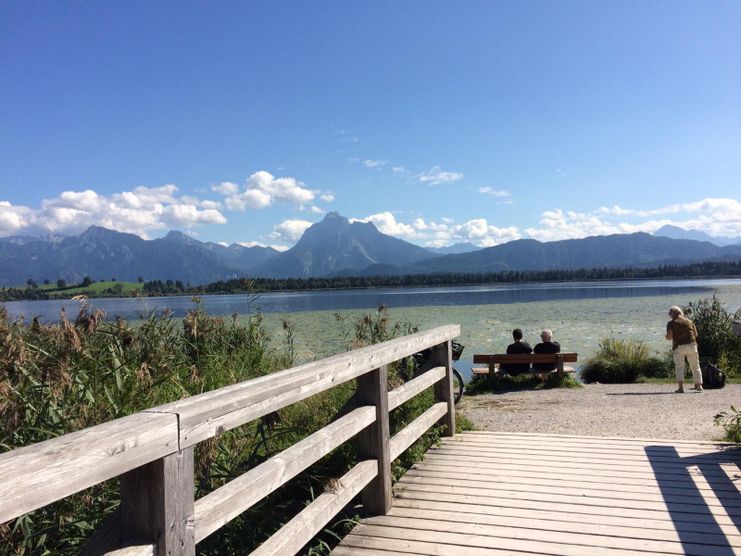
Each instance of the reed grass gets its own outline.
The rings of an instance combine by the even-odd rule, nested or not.
[[[83,303],[74,319],[62,313],[57,323],[47,324],[37,321],[11,320],[0,305],[0,453],[104,422],[158,405],[281,370],[293,365],[293,324],[285,322],[279,338],[268,338],[259,316],[222,318],[208,315],[196,298],[193,307],[182,320],[167,314],[148,314],[135,326],[122,320],[106,321],[104,314]],[[195,452],[196,497],[203,496],[332,421],[351,406],[356,384],[351,381],[198,445]],[[0,555],[77,554],[91,534],[119,505],[117,480],[102,484],[0,526]],[[348,442],[198,545],[198,554],[237,554],[251,551],[323,491],[325,485],[355,464],[355,442]],[[379,342],[413,331],[412,325],[390,326],[386,307],[380,307],[378,311],[346,324],[348,349]],[[303,552],[307,554],[325,554],[356,518],[352,512],[341,514]],[[429,391],[391,413],[392,434],[433,404]],[[432,430],[393,464],[397,474],[407,468],[436,440],[440,431]],[[389,372],[390,389],[404,381],[395,365]]]
[[[670,374],[668,358],[663,359],[652,355],[646,345],[640,341],[609,338],[601,338],[599,342],[598,350],[594,356],[585,362],[581,369],[581,380],[586,383],[627,383],[636,382],[639,377],[662,378]]]

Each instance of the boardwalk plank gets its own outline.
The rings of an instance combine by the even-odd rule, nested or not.
[[[613,516],[623,516],[628,515],[644,519],[655,519],[663,517],[670,519],[666,511],[661,509],[629,508],[616,507],[612,505],[601,505],[589,504],[587,499],[580,503],[555,502],[545,497],[538,499],[518,499],[514,498],[462,495],[405,489],[399,496],[420,500],[435,500],[453,502],[461,504],[472,504],[496,507],[512,507],[526,509],[544,509],[556,511],[564,511],[576,514],[593,514],[599,510],[600,515]],[[713,515],[708,513],[683,511],[677,513],[675,520],[700,522],[710,525],[717,523],[734,525],[733,520],[727,514]]]
[[[630,449],[612,450],[586,446],[563,446],[543,444],[536,446],[527,446],[507,444],[463,444],[459,445],[444,443],[438,448],[431,448],[432,452],[452,452],[483,455],[504,454],[526,455],[537,458],[540,454],[572,456],[587,453],[592,457],[602,459],[606,461],[634,461],[638,462],[651,461],[673,461],[679,459],[697,464],[713,464],[725,462],[735,462],[741,459],[741,450],[724,450],[703,454],[685,455],[678,453],[674,456],[662,455],[649,455],[646,450],[655,451],[666,447],[648,446],[641,449]]]
[[[461,494],[473,494],[497,496],[517,496],[521,494],[532,494],[555,495],[565,500],[565,497],[587,497],[601,501],[613,500],[617,502],[624,500],[639,502],[670,503],[677,504],[722,506],[728,508],[741,509],[741,497],[730,493],[720,497],[704,497],[690,494],[692,490],[686,489],[680,494],[669,494],[656,487],[653,492],[624,490],[621,485],[614,485],[614,489],[593,489],[577,486],[572,488],[528,483],[516,483],[472,481],[439,479],[428,475],[413,475],[407,474],[397,483],[402,490],[404,485],[427,486],[438,492],[449,492]]]
[[[676,486],[658,486],[655,481],[646,480],[643,484],[624,481],[606,484],[603,480],[589,481],[567,477],[556,479],[552,479],[553,472],[544,471],[540,474],[530,473],[526,470],[522,472],[511,472],[504,476],[496,476],[463,472],[455,469],[422,465],[418,464],[406,472],[405,477],[429,477],[431,485],[441,479],[449,484],[454,483],[464,485],[477,482],[490,483],[498,488],[504,488],[508,485],[518,489],[523,484],[534,486],[538,485],[573,489],[582,488],[609,491],[617,489],[623,492],[646,493],[662,493],[680,495],[696,490],[712,490],[708,484],[696,484],[692,486],[687,486],[685,481],[676,481]],[[738,499],[739,491],[735,486],[731,485],[728,489],[718,493],[718,497],[726,497],[730,499]]]
[[[442,554],[466,554],[463,548],[479,548],[487,549],[504,548],[525,551],[537,554],[545,554],[579,556],[620,555],[635,556],[636,550],[625,550],[588,546],[573,545],[556,541],[548,542],[498,537],[491,537],[475,533],[466,533],[432,532],[395,526],[383,526],[367,524],[360,524],[356,529],[358,535],[377,537],[406,541],[434,542],[448,549]],[[704,553],[696,553],[704,556],[708,556]]]
[[[606,548],[675,554],[684,554],[687,549],[710,556],[714,554],[728,553],[728,543],[719,540],[716,544],[683,542],[679,540],[660,540],[648,539],[625,534],[620,536],[596,535],[592,533],[581,533],[569,531],[550,530],[542,526],[538,528],[527,528],[478,523],[464,523],[405,516],[392,515],[373,518],[373,525],[386,527],[425,531],[435,535],[442,533],[450,533],[458,535],[467,535],[497,539],[532,541],[563,544],[596,549]],[[485,539],[482,544],[488,545]]]
[[[496,525],[506,527],[592,535],[619,537],[629,536],[633,538],[659,541],[680,542],[684,540],[698,544],[727,545],[741,548],[741,534],[732,534],[733,528],[728,528],[726,533],[711,534],[703,531],[683,531],[681,535],[672,526],[663,529],[649,528],[647,523],[633,520],[629,526],[608,524],[598,517],[590,522],[588,520],[574,521],[561,514],[541,512],[537,514],[523,512],[518,516],[513,516],[485,513],[472,514],[430,509],[426,508],[399,506],[392,509],[389,515],[401,517],[416,518],[467,524]]]
[[[634,488],[642,492],[646,488],[658,488],[655,477],[651,476],[640,476],[634,473],[626,473],[612,472],[609,476],[605,475],[581,474],[576,478],[572,477],[573,472],[568,474],[556,473],[551,469],[535,468],[526,466],[506,465],[501,465],[496,474],[482,467],[461,468],[460,466],[443,463],[434,463],[426,461],[414,465],[410,472],[424,472],[440,476],[449,476],[451,481],[468,479],[477,480],[492,480],[498,482],[511,482],[518,485],[524,482],[531,482],[547,484],[569,484],[588,485],[589,487],[610,489],[613,484],[624,485],[625,488]],[[704,482],[696,482],[692,487],[684,480],[678,478],[673,480],[665,480],[663,488],[681,490],[696,488],[700,490],[708,490],[712,488]],[[717,486],[716,490],[737,494],[741,492],[734,484]],[[604,479],[608,478],[609,482]]]
[[[563,472],[572,473],[576,472],[608,474],[614,471],[616,466],[614,463],[606,463],[602,461],[584,457],[558,458],[544,457],[536,459],[530,459],[499,457],[489,457],[483,458],[459,454],[443,453],[438,451],[428,453],[424,461],[454,462],[462,467],[469,466],[491,467],[493,465],[507,464],[532,465],[552,469],[556,472]],[[652,475],[657,472],[674,473],[687,468],[679,464],[668,464],[660,463],[654,466],[646,464],[627,465],[619,465],[620,471],[625,471]],[[723,466],[714,466],[703,466],[702,474],[709,476],[728,476],[728,472],[723,471]],[[733,469],[730,471],[738,475],[738,471]]]
[[[565,511],[539,510],[541,509],[504,507],[494,509],[490,506],[470,504],[462,504],[433,500],[420,500],[405,498],[395,500],[394,510],[404,508],[420,511],[440,511],[458,519],[476,521],[482,516],[495,516],[499,518],[513,518],[519,521],[528,519],[539,521],[565,522],[567,527],[577,522],[590,527],[604,526],[651,530],[660,535],[662,531],[681,532],[682,535],[691,535],[695,533],[708,534],[708,523],[687,521],[683,522],[674,522],[666,516],[657,516],[652,519],[620,516],[610,516],[595,514],[576,514]],[[733,546],[741,543],[741,532],[733,524],[717,525],[717,533],[726,537]]]

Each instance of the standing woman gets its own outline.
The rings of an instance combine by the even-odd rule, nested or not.
[[[682,310],[676,306],[669,308],[669,315],[672,320],[667,323],[666,339],[672,341],[673,357],[675,368],[675,374],[678,385],[677,393],[684,393],[685,357],[689,365],[693,375],[695,390],[699,392],[703,391],[697,344],[697,330],[694,323],[683,315]]]

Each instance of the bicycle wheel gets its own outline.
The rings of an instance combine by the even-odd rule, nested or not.
[[[453,386],[454,404],[458,404],[463,395],[465,391],[465,387],[463,379],[460,373],[454,368],[452,369],[453,377]]]

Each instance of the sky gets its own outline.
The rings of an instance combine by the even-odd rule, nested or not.
[[[0,12],[0,235],[76,234],[94,224],[155,239],[176,228],[204,241],[290,248],[306,228],[332,210],[354,220],[371,221],[383,232],[426,247],[468,242],[484,247],[526,237],[546,241],[616,233],[651,232],[668,223],[718,236],[741,237],[741,3],[734,1],[420,1],[52,2],[4,0]]]

